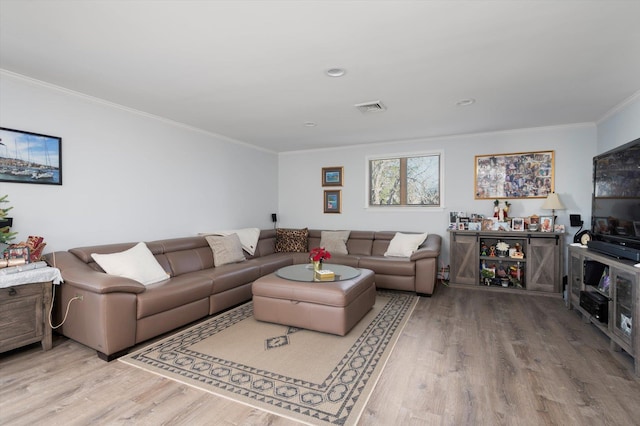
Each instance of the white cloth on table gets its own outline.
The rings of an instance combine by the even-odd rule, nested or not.
[[[63,280],[59,269],[51,267],[43,267],[45,268],[40,268],[23,271],[8,273],[13,268],[4,268],[7,270],[0,269],[0,288],[4,288],[19,285],[51,281],[55,284],[59,284],[63,282]]]

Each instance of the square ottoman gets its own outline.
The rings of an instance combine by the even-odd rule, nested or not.
[[[375,304],[376,292],[373,270],[361,269],[361,274],[354,278],[346,280],[326,282],[305,282],[288,280],[280,277],[273,273],[260,278],[252,284],[254,317],[258,320],[344,336],[354,327]]]

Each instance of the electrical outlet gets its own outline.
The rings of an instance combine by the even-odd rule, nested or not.
[[[83,301],[83,295],[79,294],[76,294],[75,297],[78,300]]]

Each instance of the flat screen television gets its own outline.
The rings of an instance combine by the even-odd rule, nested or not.
[[[589,248],[617,257],[640,261],[640,138],[593,158],[593,180],[594,188],[592,202],[592,225],[593,241],[589,244]]]

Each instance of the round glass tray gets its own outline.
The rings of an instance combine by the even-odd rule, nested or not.
[[[287,280],[307,282],[318,282],[314,278],[313,266],[310,264],[298,264],[280,268],[276,273],[276,275]],[[335,281],[348,280],[357,277],[361,273],[359,269],[348,266],[336,264],[324,264],[323,269],[332,271],[335,275],[335,279],[329,281]]]

